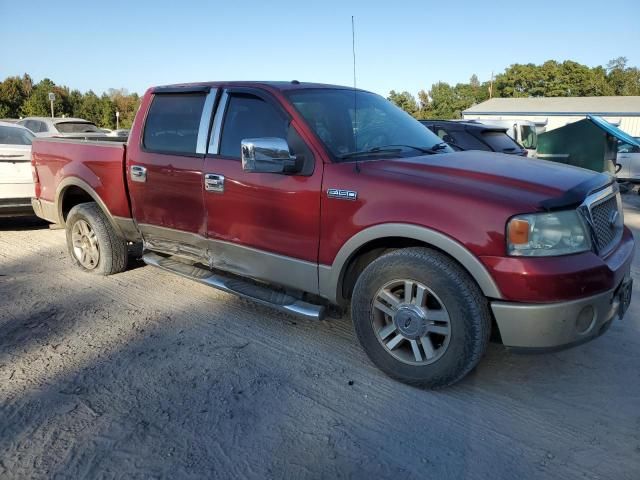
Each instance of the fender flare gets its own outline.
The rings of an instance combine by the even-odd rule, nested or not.
[[[352,236],[339,250],[331,266],[325,265],[319,265],[319,283],[320,295],[333,303],[344,304],[345,300],[342,296],[340,291],[343,277],[346,267],[353,256],[361,247],[372,241],[384,238],[401,237],[419,241],[437,248],[448,254],[465,268],[478,285],[486,297],[499,299],[503,298],[497,285],[486,268],[475,255],[459,242],[435,230],[411,224],[395,223],[388,223],[369,227]]]
[[[115,216],[113,216],[104,202],[93,188],[85,181],[77,177],[67,177],[58,184],[56,189],[55,202],[54,206],[59,225],[65,225],[65,222],[62,208],[63,206],[63,197],[65,192],[69,187],[74,186],[79,188],[86,192],[95,201],[106,216],[112,226],[121,237],[131,241],[139,239],[140,235],[133,219]]]

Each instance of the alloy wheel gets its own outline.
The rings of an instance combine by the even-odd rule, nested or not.
[[[417,281],[408,279],[398,279],[387,283],[378,290],[373,301],[372,327],[378,340],[391,355],[402,362],[414,365],[426,365],[437,361],[445,352],[449,344],[451,333],[450,317],[444,304],[438,296],[425,285]]]
[[[100,259],[100,252],[96,234],[88,223],[84,219],[80,219],[72,226],[72,242],[74,255],[83,267],[89,270],[96,268]]]

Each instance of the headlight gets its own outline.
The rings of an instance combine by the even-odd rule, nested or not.
[[[576,253],[591,250],[591,241],[587,225],[576,210],[545,213],[519,215],[512,218],[507,224],[507,249],[509,255],[518,256],[555,256]]]

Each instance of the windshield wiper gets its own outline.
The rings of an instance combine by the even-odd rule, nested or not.
[[[438,151],[448,147],[446,143],[440,143],[442,144],[437,144],[431,148],[421,147],[411,145],[399,144],[393,144],[375,147],[365,150],[347,153],[339,156],[340,159],[345,159],[374,154],[383,154],[400,153],[403,148],[410,148],[418,151],[422,153],[435,154],[440,152]]]

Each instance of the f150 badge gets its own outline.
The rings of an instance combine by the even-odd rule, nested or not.
[[[327,191],[327,196],[330,198],[334,198],[346,200],[357,200],[357,192],[355,191],[345,190],[333,188],[329,188]]]

